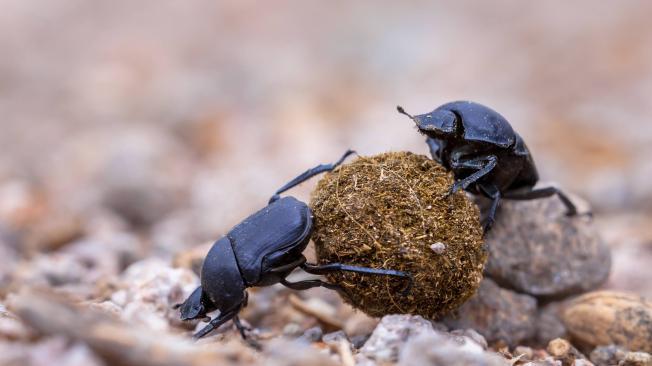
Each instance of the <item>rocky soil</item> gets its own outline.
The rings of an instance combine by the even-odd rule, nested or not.
[[[559,2],[418,2],[409,7],[371,2],[317,4],[299,1],[259,2],[236,1],[154,2],[66,0],[57,2],[2,0],[0,15],[0,328],[0,365],[538,365],[652,365],[652,184],[652,103],[651,4],[643,0]],[[308,167],[333,161],[351,146],[366,156],[386,151],[428,152],[422,137],[394,110],[396,103],[420,114],[446,101],[465,98],[482,102],[503,113],[528,143],[542,177],[587,200],[579,217],[568,217],[556,197],[534,202],[503,202],[495,228],[486,239],[489,259],[479,291],[455,312],[435,321],[403,313],[373,319],[345,304],[336,293],[321,289],[297,292],[278,286],[253,289],[241,319],[250,328],[246,342],[230,322],[197,343],[190,336],[203,324],[180,322],[174,307],[198,285],[200,264],[211,243],[244,217],[263,206],[278,187]],[[308,202],[314,181],[293,189],[291,193]]]

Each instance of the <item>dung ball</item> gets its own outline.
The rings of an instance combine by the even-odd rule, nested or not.
[[[487,254],[484,248],[478,208],[461,190],[449,196],[448,191],[454,182],[453,176],[438,163],[424,156],[405,152],[390,152],[368,157],[361,157],[325,175],[319,182],[312,196],[310,204],[313,211],[315,227],[313,237],[318,261],[323,264],[336,262],[365,267],[405,271],[411,274],[413,281],[411,289],[404,294],[408,282],[398,277],[363,274],[340,271],[328,274],[327,280],[342,287],[341,295],[346,302],[372,316],[378,317],[395,313],[417,314],[432,319],[437,319],[458,307],[474,294],[480,283]]]

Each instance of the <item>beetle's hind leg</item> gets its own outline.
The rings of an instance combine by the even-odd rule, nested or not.
[[[340,263],[331,263],[322,265],[318,265],[307,263],[302,263],[301,268],[306,272],[312,274],[321,275],[337,271],[344,271],[372,275],[380,275],[400,277],[408,280],[408,286],[402,291],[405,296],[411,289],[413,280],[411,275],[406,272],[396,270],[380,269],[348,265]]]
[[[567,209],[567,216],[574,216],[578,214],[576,206],[565,193],[558,188],[553,186],[548,187],[533,189],[522,191],[509,191],[504,193],[503,198],[515,200],[529,200],[549,197],[556,194]]]
[[[270,198],[269,203],[272,203],[280,198],[280,194],[294,187],[311,178],[316,175],[326,172],[331,171],[343,163],[344,160],[350,155],[356,152],[350,149],[345,152],[337,162],[329,164],[321,164],[306,171],[295,178],[276,191],[274,195]]]

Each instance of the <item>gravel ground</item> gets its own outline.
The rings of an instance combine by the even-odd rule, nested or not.
[[[69,0],[54,2],[0,0],[0,281],[0,365],[196,365],[211,364],[416,365],[652,365],[652,306],[644,297],[652,297],[652,184],[652,103],[652,27],[648,18],[652,5],[646,1],[592,2],[413,2],[411,6],[367,1],[317,4],[298,1],[260,2],[89,1]],[[242,314],[252,342],[243,342],[230,322],[199,343],[190,336],[201,324],[180,322],[173,305],[183,300],[199,283],[198,268],[211,243],[250,213],[262,207],[277,188],[308,167],[334,160],[350,147],[365,155],[402,150],[425,154],[428,148],[408,120],[394,111],[396,103],[417,114],[454,99],[477,100],[502,112],[529,144],[542,177],[587,200],[594,217],[566,218],[554,199],[536,203],[504,204],[500,220],[489,238],[490,259],[479,292],[455,313],[436,322],[410,315],[389,315],[377,320],[349,307],[334,293],[320,288],[297,293],[278,286],[254,289]],[[315,181],[296,188],[292,194],[307,202]]]

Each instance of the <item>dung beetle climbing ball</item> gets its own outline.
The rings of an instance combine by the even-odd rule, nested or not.
[[[407,272],[381,268],[371,268],[335,263],[326,263],[318,265],[308,263],[302,253],[310,240],[313,229],[313,216],[309,206],[293,197],[280,197],[280,194],[318,174],[332,170],[342,163],[354,151],[349,150],[335,164],[322,164],[303,173],[278,190],[272,197],[267,206],[250,216],[234,227],[222,238],[215,242],[205,258],[201,271],[201,285],[181,304],[176,305],[180,310],[181,320],[202,319],[206,318],[208,313],[219,309],[219,315],[211,320],[206,326],[194,335],[195,338],[201,338],[229,320],[233,320],[243,338],[246,338],[245,329],[239,320],[238,313],[247,303],[247,295],[246,288],[268,286],[278,283],[295,290],[304,290],[319,286],[335,290],[341,290],[339,286],[317,279],[294,282],[290,282],[285,278],[298,267],[308,273],[320,275],[342,271],[354,272],[363,275],[379,275],[399,277],[406,293],[410,289],[411,279]]]
[[[413,116],[409,114],[401,107],[397,107],[399,112],[411,118],[416,124],[420,132],[427,136],[427,143],[433,158],[454,173],[456,181],[450,188],[450,193],[454,193],[461,188],[470,192],[488,197],[492,202],[485,216],[484,228],[485,232],[489,230],[494,221],[497,208],[501,198],[517,200],[530,200],[557,195],[566,207],[568,216],[575,215],[577,211],[573,203],[562,191],[555,187],[534,188],[539,178],[532,156],[523,140],[512,128],[508,121],[497,112],[483,105],[467,101],[457,101],[442,105],[429,113]]]

